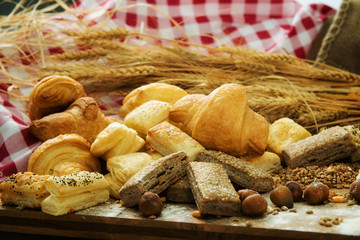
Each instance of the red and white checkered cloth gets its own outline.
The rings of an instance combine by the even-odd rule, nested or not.
[[[111,0],[78,0],[73,8],[78,10],[97,9],[81,17],[84,22],[89,25],[95,25],[105,20],[105,12],[112,12],[111,19],[107,24],[108,29],[118,26],[157,36],[161,36],[168,39],[176,39],[214,46],[221,44],[231,45],[239,45],[269,52],[285,52],[301,58],[305,57],[312,43],[327,17],[337,12],[330,7],[322,4],[302,5],[293,0],[148,0],[144,1],[128,0],[119,1]],[[28,128],[29,120],[14,103],[12,99],[6,94],[0,93],[0,182],[13,173],[26,170],[28,158],[32,152],[40,143],[29,132]],[[19,52],[19,64],[29,64],[28,59],[23,60]],[[7,86],[1,83],[2,75],[0,71],[0,88],[5,91]],[[0,59],[7,56],[0,48]],[[68,16],[60,13],[59,17],[65,18]]]

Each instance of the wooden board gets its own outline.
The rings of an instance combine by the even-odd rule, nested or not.
[[[82,238],[103,239],[196,239],[320,239],[328,240],[349,239],[360,239],[360,205],[352,205],[333,203],[315,206],[311,206],[303,202],[295,204],[296,213],[285,211],[281,212],[277,215],[265,215],[261,218],[237,217],[210,217],[198,219],[192,216],[192,211],[197,209],[195,204],[184,204],[168,203],[161,216],[155,219],[144,218],[136,208],[125,208],[117,201],[111,201],[100,205],[71,214],[55,217],[36,210],[20,210],[13,207],[1,207],[0,212],[0,231],[13,232]],[[343,217],[343,223],[329,227],[319,225],[318,220],[323,217]],[[269,202],[269,206],[273,207],[267,195],[265,196]],[[307,214],[307,210],[312,210],[314,214]],[[246,226],[247,221],[251,221],[251,226]]]

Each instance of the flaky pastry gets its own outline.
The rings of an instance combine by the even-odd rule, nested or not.
[[[41,144],[30,156],[28,164],[28,170],[37,174],[44,175],[44,174],[60,176],[83,171],[96,172],[101,172],[101,166],[100,162],[90,151],[90,144],[86,139],[76,134],[64,134],[46,141]]]
[[[28,113],[30,120],[36,120],[53,113],[60,112],[64,111],[69,105],[77,99],[81,97],[85,97],[86,93],[82,85],[75,80],[69,77],[65,76],[61,76],[53,75],[55,76],[50,76],[43,79],[37,83],[30,93],[29,98],[29,102]]]
[[[61,134],[74,133],[84,137],[91,143],[95,140],[96,136],[107,126],[114,121],[104,116],[94,98],[88,97],[82,97],[73,102],[66,111],[48,115],[38,120],[32,121],[30,126],[30,130],[34,136],[43,141],[53,138]]]
[[[112,157],[107,160],[107,168],[109,172],[105,177],[109,181],[110,185],[110,193],[113,198],[119,199],[120,197],[118,192],[123,185],[137,172],[155,160],[149,154],[142,152],[138,152],[136,153],[131,153],[123,155]],[[111,180],[108,179],[111,178]]]
[[[180,129],[166,121],[165,121],[151,128],[148,132],[146,139],[146,143],[148,147],[155,150],[165,156],[181,151],[185,152],[189,160],[189,161],[193,161],[199,153],[200,153],[206,149],[203,146]]]
[[[85,172],[81,172],[57,177],[53,177],[45,180],[45,188],[51,193],[46,199],[42,201],[41,206],[42,211],[49,214],[57,216],[77,211],[91,207],[109,200],[109,192],[107,188],[109,184],[101,173],[83,171]]]
[[[96,156],[100,157],[106,160],[112,157],[129,153],[137,152],[145,145],[145,141],[139,136],[136,131],[128,127],[123,124],[116,122],[114,122],[109,125],[102,131],[98,135],[95,140],[91,145],[90,151]]]
[[[159,123],[168,119],[170,109],[171,105],[165,102],[160,101],[156,100],[150,100],[137,107],[129,113],[126,116],[124,120],[124,124],[129,127],[137,131],[140,137],[145,138],[148,130]]]
[[[19,172],[8,177],[5,181],[0,184],[0,199],[2,205],[14,205],[22,207],[33,208],[40,208],[41,203],[50,193],[45,189],[44,181],[52,176],[47,175],[38,175],[34,173],[30,172]]]
[[[148,101],[153,100],[157,100],[169,103],[171,105],[184,96],[188,94],[186,91],[174,85],[163,83],[149,83],[151,84],[144,85],[140,87],[135,89],[126,96],[123,101],[123,105],[119,108],[118,114],[122,117],[124,117],[135,108]]]
[[[246,92],[246,88],[239,84],[231,83],[222,85],[213,91],[208,95],[196,94],[191,94],[184,97],[177,101],[173,106],[169,115],[169,119],[179,125],[180,128],[206,148],[222,151],[232,155],[238,156],[247,154],[253,152],[261,155],[266,149],[269,130],[269,124],[265,118],[251,110],[248,105],[248,98]]]
[[[269,150],[281,156],[284,148],[289,145],[296,142],[311,136],[310,132],[290,118],[285,117],[275,121],[271,124],[269,128],[268,145]]]

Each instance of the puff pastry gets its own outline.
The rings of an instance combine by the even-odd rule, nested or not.
[[[107,164],[107,168],[110,173],[105,176],[108,181],[110,177],[112,179],[109,181],[111,189],[110,193],[113,198],[119,199],[120,197],[118,192],[123,185],[137,172],[155,160],[149,154],[142,152],[138,152],[136,153],[131,153],[119,156],[116,156],[108,159]]]
[[[94,172],[86,172],[86,171],[58,177],[53,177],[45,180],[45,188],[51,193],[41,204],[41,208],[43,212],[53,215],[58,216],[88,208],[97,205],[106,201],[109,199],[109,191],[106,189],[109,185],[102,174]]]
[[[163,83],[149,83],[151,84],[144,85],[140,87],[135,89],[126,96],[123,101],[123,105],[119,109],[118,113],[121,117],[125,117],[131,111],[142,104],[150,100],[157,100],[169,103],[171,105],[184,96],[188,94],[186,91],[174,85]]]
[[[180,129],[166,121],[165,121],[153,127],[149,130],[146,138],[146,142],[148,147],[155,150],[165,156],[174,153],[181,151],[185,152],[189,160],[189,161],[193,161],[199,153],[203,152],[205,149],[202,145],[188,135]]]
[[[53,138],[61,134],[74,133],[84,137],[91,143],[95,140],[96,136],[107,126],[114,121],[104,116],[94,99],[90,97],[82,97],[73,102],[66,111],[48,115],[38,120],[32,121],[30,126],[30,130],[39,140],[44,141]]]
[[[40,208],[43,200],[51,194],[45,189],[44,181],[52,176],[46,175],[38,175],[34,173],[30,172],[19,172],[8,177],[5,181],[0,184],[0,199],[2,205],[16,205],[21,207],[34,208]]]
[[[283,149],[287,146],[291,144],[311,136],[310,132],[290,118],[285,117],[275,121],[271,124],[269,128],[268,145],[269,150],[281,156]]]
[[[276,171],[281,169],[281,161],[280,156],[275,153],[266,151],[263,155],[251,156],[245,156],[243,159],[258,168],[264,171],[265,172],[271,173],[276,172]]]
[[[50,76],[43,79],[37,83],[30,93],[29,98],[29,102],[28,113],[30,120],[36,120],[53,113],[60,112],[64,111],[69,105],[77,99],[81,97],[85,97],[86,93],[82,85],[75,80],[69,77],[64,76],[60,76],[54,75],[55,76]]]
[[[168,119],[170,109],[171,105],[165,102],[160,101],[156,100],[151,100],[137,107],[128,114],[126,116],[124,120],[124,124],[129,127],[137,131],[140,137],[145,138],[148,130],[159,123]]]
[[[43,175],[44,174],[60,176],[83,171],[96,172],[101,172],[101,164],[99,160],[90,153],[90,145],[86,139],[76,134],[64,134],[48,140],[42,143],[30,156],[28,164],[28,170],[37,174]]]
[[[251,110],[248,105],[248,100],[245,87],[239,84],[231,83],[222,85],[213,91],[208,95],[197,94],[184,96],[173,105],[169,115],[169,119],[179,125],[180,128],[197,141],[207,149],[218,150],[232,155],[239,156],[251,153],[263,154],[267,146],[267,141],[269,130],[269,124],[265,118]]]
[[[90,151],[96,156],[100,157],[106,160],[112,157],[125,154],[139,151],[145,144],[145,141],[139,136],[138,136],[136,131],[128,127],[123,124],[116,122],[114,122],[109,125],[102,131],[98,135],[95,140],[91,145]]]

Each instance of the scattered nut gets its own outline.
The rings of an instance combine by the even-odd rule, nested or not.
[[[302,200],[303,196],[303,190],[301,186],[298,182],[294,181],[290,181],[286,183],[285,186],[289,188],[292,193],[294,202],[298,202]]]
[[[270,194],[270,199],[274,205],[278,206],[279,207],[285,206],[288,208],[292,208],[293,206],[293,197],[292,193],[288,187],[281,185],[274,189]]]
[[[192,212],[192,216],[196,218],[200,218],[201,216],[201,214],[199,210],[195,210]]]
[[[313,211],[312,210],[308,210],[307,212],[306,210],[306,214],[313,214]]]
[[[281,211],[287,211],[289,209],[285,206],[282,206],[281,209]]]
[[[293,208],[294,209],[290,209],[289,211],[295,213],[297,213],[297,210]]]
[[[349,192],[352,196],[357,202],[360,202],[360,179],[358,179],[354,181],[350,186],[350,188]]]
[[[250,189],[241,189],[237,191],[238,194],[240,198],[241,202],[247,197],[254,194],[258,194],[259,193],[255,191]]]
[[[267,202],[263,196],[259,194],[254,194],[245,198],[243,202],[242,203],[242,208],[241,206],[242,212],[243,214],[247,216],[256,217],[262,216],[263,214],[267,212],[268,203]]]
[[[139,201],[139,209],[141,213],[145,216],[149,216],[153,215],[158,216],[160,215],[163,209],[163,205],[160,198],[157,194],[150,192],[145,192],[142,196]]]
[[[304,192],[304,198],[307,203],[313,205],[322,203],[329,198],[329,187],[326,185],[320,182],[314,182],[307,186]]]

